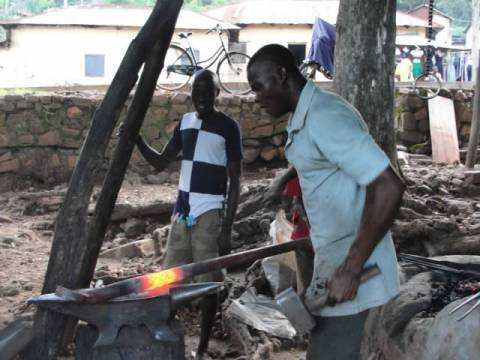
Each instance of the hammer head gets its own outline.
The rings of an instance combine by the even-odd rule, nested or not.
[[[294,289],[290,287],[286,289],[280,293],[275,297],[275,300],[280,309],[290,322],[300,336],[311,331],[316,324],[314,319]]]

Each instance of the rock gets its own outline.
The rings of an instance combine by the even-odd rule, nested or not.
[[[402,122],[404,131],[405,130],[416,130],[417,124],[417,122],[411,112],[403,112],[401,116],[402,116]]]
[[[0,213],[0,223],[13,223],[13,220],[9,217],[5,215],[1,215]]]
[[[409,109],[416,110],[421,108],[425,106],[424,100],[413,94],[408,96],[406,101]]]
[[[479,235],[480,233],[480,223],[478,223],[472,226],[468,229],[468,233],[471,235]]]
[[[152,239],[145,239],[133,242],[114,248],[104,251],[100,254],[100,258],[105,258],[119,260],[126,258],[145,257],[160,256],[162,252],[161,244]]]
[[[20,163],[18,159],[13,159],[11,160],[5,161],[0,163],[0,173],[13,172],[17,172],[20,167]]]
[[[461,321],[454,320],[460,315],[449,315],[450,311],[466,299],[460,299],[451,303],[438,313],[435,318],[429,329],[424,346],[424,352],[420,359],[424,360],[431,359],[444,359],[467,360],[478,358],[480,351],[480,336],[478,331],[478,325],[480,322],[480,311],[475,311]]]
[[[248,130],[253,129],[257,126],[257,122],[253,118],[249,117],[243,117],[240,119],[240,123],[241,129],[243,129]]]
[[[83,111],[77,106],[72,106],[67,109],[67,117],[70,119],[79,119],[83,115]]]
[[[272,135],[273,130],[273,126],[272,125],[268,125],[266,126],[258,127],[253,130],[252,132],[252,136],[255,137],[259,138],[262,137],[268,137]]]
[[[146,180],[147,183],[152,184],[163,184],[168,181],[169,175],[167,172],[159,172],[161,173],[147,175]]]
[[[264,147],[261,151],[260,156],[263,160],[268,162],[273,160],[274,159],[278,156],[278,149],[272,146],[266,146],[268,147]]]
[[[34,137],[30,134],[26,134],[19,136],[17,139],[18,143],[24,145],[30,145],[34,144]]]
[[[465,102],[467,98],[465,94],[462,90],[460,90],[456,92],[454,98],[455,102]]]
[[[143,220],[135,218],[132,218],[128,219],[124,227],[124,231],[127,237],[133,237],[137,236],[141,234],[145,231],[146,224]]]
[[[254,147],[245,147],[243,151],[243,161],[245,164],[249,164],[254,162],[258,157],[260,153],[260,148]]]
[[[287,135],[285,134],[287,133],[283,132],[282,133],[275,135],[269,139],[269,142],[276,147],[279,147],[284,145],[286,140]]]
[[[15,296],[19,294],[19,289],[11,285],[6,285],[4,286],[0,286],[0,296],[5,297],[10,297]]]
[[[428,119],[428,112],[426,107],[424,107],[414,113],[414,116],[415,120],[420,121],[426,119]]]
[[[262,142],[256,139],[244,139],[242,142],[245,147],[260,147]]]
[[[0,147],[4,147],[8,146],[9,142],[9,140],[7,136],[2,134],[0,134]]]
[[[59,141],[58,137],[58,133],[55,131],[50,131],[38,137],[38,144],[42,146],[51,146],[58,145],[58,141]]]
[[[2,243],[5,244],[13,246],[15,245],[16,239],[13,237],[4,237],[0,238]]]

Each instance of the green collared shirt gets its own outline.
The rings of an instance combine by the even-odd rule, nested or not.
[[[358,232],[365,202],[366,186],[378,177],[390,164],[389,159],[369,135],[367,127],[359,112],[338,95],[318,89],[313,82],[308,81],[303,90],[295,111],[289,121],[286,148],[286,156],[296,169],[299,177],[305,207],[311,227],[310,233],[315,252],[314,276],[306,296],[316,296],[337,267],[343,262]],[[385,303],[399,292],[399,283],[396,257],[390,233],[387,233],[377,246],[368,260],[366,266],[377,264],[382,274],[361,285],[355,299],[332,307],[326,307],[317,315],[326,316],[341,316],[354,314]]]

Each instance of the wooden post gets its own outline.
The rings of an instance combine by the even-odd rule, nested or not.
[[[479,105],[480,97],[480,61],[473,65],[476,69],[476,75],[475,94],[474,92],[472,119],[467,156],[466,161],[466,166],[468,170],[474,168],[476,162],[477,148],[479,139],[480,131],[480,103]],[[477,59],[480,59],[480,54],[478,54]]]
[[[472,69],[472,80],[476,78],[476,64],[478,64],[480,59],[479,56],[480,34],[480,0],[472,0],[472,20],[471,24],[472,34],[472,47],[471,51],[473,68]]]
[[[157,0],[150,16],[136,37],[131,43],[103,100],[93,116],[92,122],[70,181],[69,187],[62,206],[57,217],[54,237],[48,266],[42,293],[52,293],[58,285],[74,289],[84,286],[90,281],[93,271],[90,266],[95,265],[99,247],[98,244],[89,244],[88,215],[88,206],[95,181],[104,158],[105,152],[114,128],[124,104],[131,90],[137,81],[139,69],[152,52],[152,48],[161,39],[167,47],[178,15],[184,0]],[[55,359],[62,346],[71,335],[77,320],[39,308],[34,317],[34,339],[23,355],[29,359]],[[96,217],[103,217],[107,223],[110,219],[110,212],[97,212]],[[115,201],[116,195],[108,197],[108,201]],[[135,126],[130,126],[126,132],[135,130]],[[104,234],[97,233],[101,243]],[[119,172],[120,184],[124,174]],[[137,110],[135,114],[140,116],[141,112]],[[149,69],[150,76],[155,70]],[[148,91],[144,91],[144,95],[148,96]],[[139,134],[130,134],[134,138]],[[147,106],[151,97],[151,93],[148,98]],[[159,51],[157,46],[155,53]],[[129,137],[129,141],[134,141]]]
[[[396,5],[396,0],[372,0],[368,1],[360,0],[341,0],[340,4],[336,28],[337,34],[335,52],[335,62],[334,91],[343,97],[359,110],[367,124],[374,139],[390,158],[394,167],[397,163],[397,155],[394,126],[394,101],[395,39],[396,29],[395,25]]]

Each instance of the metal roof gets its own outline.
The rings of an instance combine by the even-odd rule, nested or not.
[[[0,25],[7,27],[15,25],[71,26],[119,27],[139,27],[143,26],[152,10],[152,7],[99,6],[85,6],[83,7],[70,7],[62,9],[57,9],[49,11],[36,15],[19,18],[7,21],[0,22]],[[199,30],[207,30],[219,24],[225,29],[240,29],[236,26],[213,18],[207,15],[188,10],[182,9],[177,20],[176,29]]]
[[[203,13],[230,23],[239,25],[262,24],[288,24],[292,25],[309,24],[313,24],[316,16],[332,24],[336,24],[339,6],[339,1],[335,0],[311,1],[262,0],[264,1],[248,1],[221,7]],[[397,26],[410,27],[428,27],[428,23],[423,20],[405,13],[397,11]],[[435,27],[443,27],[437,23]]]

